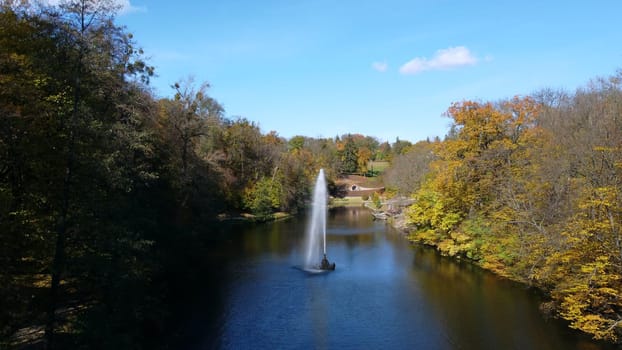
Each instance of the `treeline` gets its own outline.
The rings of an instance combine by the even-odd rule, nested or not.
[[[550,301],[543,305],[543,310],[553,313],[569,321],[571,327],[591,334],[594,338],[622,342],[622,72],[609,78],[597,79],[573,93],[549,90],[496,103],[466,101],[453,104],[445,114],[453,120],[451,131],[443,141],[416,143],[408,154],[396,159],[393,171],[403,174],[410,171],[407,183],[393,181],[392,185],[403,191],[410,185],[416,202],[407,209],[407,218],[412,228],[411,239],[435,246],[444,254],[474,260],[483,267],[509,277],[541,288],[549,294]]]
[[[250,120],[226,118],[223,107],[208,94],[208,84],[196,84],[190,79],[173,84],[170,98],[156,98],[147,85],[154,72],[129,32],[115,24],[113,1],[82,0],[65,2],[59,6],[30,6],[28,2],[4,0],[0,7],[0,267],[0,347],[9,347],[17,330],[25,327],[37,336],[44,331],[47,348],[104,348],[165,347],[161,337],[171,315],[165,305],[183,294],[183,274],[196,278],[195,273],[184,271],[205,263],[201,248],[223,233],[211,227],[215,220],[250,211],[258,218],[269,218],[275,211],[296,212],[305,206],[318,170],[325,168],[333,193],[340,193],[333,181],[342,172],[365,172],[369,160],[386,160],[410,146],[410,142],[397,140],[392,146],[370,137],[355,134],[322,139],[299,136],[286,140],[273,131],[265,134]]]

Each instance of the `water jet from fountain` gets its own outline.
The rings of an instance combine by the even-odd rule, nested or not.
[[[306,250],[305,269],[314,270],[312,269],[323,270],[335,270],[335,264],[329,262],[326,256],[326,228],[327,202],[328,196],[324,170],[320,169],[313,192],[311,215],[306,234]]]

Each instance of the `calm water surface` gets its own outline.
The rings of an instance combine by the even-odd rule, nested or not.
[[[503,280],[470,265],[438,256],[434,250],[411,245],[398,233],[381,221],[373,221],[369,212],[361,207],[330,210],[327,229],[328,258],[338,266],[333,273],[310,274],[300,269],[304,256],[302,247],[306,223],[304,217],[264,225],[248,226],[229,232],[231,239],[218,248],[209,258],[223,262],[220,270],[204,277],[210,285],[203,304],[188,321],[187,331],[195,335],[191,349],[583,349],[611,349],[567,329],[560,321],[544,319],[538,310],[539,298],[535,293],[519,285]]]

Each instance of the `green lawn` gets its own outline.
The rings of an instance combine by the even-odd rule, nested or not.
[[[373,169],[375,173],[376,171],[380,173],[384,172],[389,166],[391,164],[387,161],[370,161],[367,169],[371,171]]]
[[[329,205],[332,207],[355,206],[361,206],[365,203],[364,202],[361,197],[347,197],[343,198],[331,198]]]

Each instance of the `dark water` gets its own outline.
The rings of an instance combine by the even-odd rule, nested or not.
[[[538,311],[539,298],[536,293],[516,284],[503,280],[470,265],[438,256],[432,249],[409,245],[402,236],[380,221],[374,221],[365,209],[347,208],[330,211],[328,221],[328,258],[338,266],[334,272],[312,275],[300,269],[304,254],[302,247],[306,223],[304,218],[242,228],[229,232],[231,239],[218,248],[209,258],[221,262],[221,269],[203,277],[210,287],[205,294],[203,305],[197,305],[185,331],[192,335],[191,349],[591,349],[610,349],[568,329],[560,321],[544,318]]]

